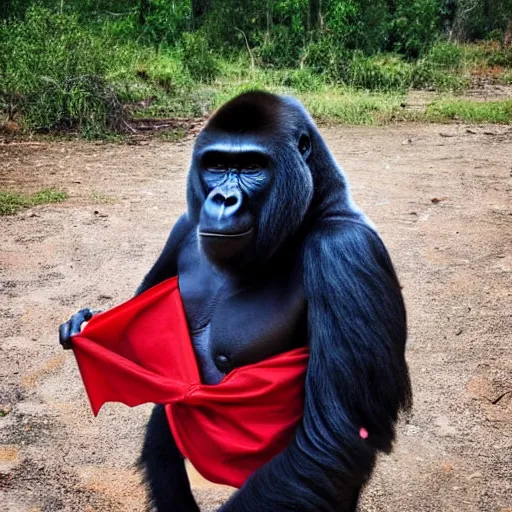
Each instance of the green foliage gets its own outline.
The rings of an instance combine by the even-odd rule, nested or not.
[[[500,100],[484,102],[477,102],[461,99],[444,99],[436,101],[428,105],[425,117],[428,121],[443,122],[453,120],[457,120],[469,123],[495,123],[512,124],[512,100]]]
[[[452,73],[436,65],[427,59],[422,59],[412,66],[412,71],[410,79],[410,87],[417,89],[425,89],[439,91],[446,91],[459,92],[469,85],[469,78],[464,76]]]
[[[211,82],[218,73],[218,65],[212,51],[209,47],[207,40],[201,32],[184,33],[182,41],[183,62],[193,79],[205,82]]]
[[[331,2],[326,13],[326,35],[320,33],[320,37],[327,37],[333,47],[340,46],[349,50],[360,50],[368,54],[381,51],[386,49],[389,27],[389,14],[387,8],[387,3],[383,0],[346,0],[341,2]]]
[[[11,111],[18,109],[30,129],[47,130],[63,127],[77,129],[85,133],[99,132],[118,127],[121,107],[113,89],[104,79],[112,53],[107,41],[95,37],[80,26],[77,16],[54,14],[46,9],[31,7],[27,12],[24,20],[0,25],[0,41],[4,51],[0,52],[0,102],[9,105]]]
[[[342,79],[349,86],[361,88],[369,90],[388,91],[403,91],[409,88],[411,75],[411,66],[404,62],[400,57],[392,55],[386,55],[371,57],[367,57],[359,52],[355,52],[352,57],[351,61],[349,61]]]
[[[395,40],[394,49],[410,57],[416,58],[426,51],[440,36],[440,32],[442,5],[442,0],[398,0],[396,13],[391,23],[392,27],[391,31],[394,42]]]
[[[473,79],[512,84],[512,49],[503,47],[502,40],[512,9],[512,0],[490,1],[483,10],[483,0],[458,0],[454,19],[450,18],[449,0],[279,0],[264,2],[257,0],[205,0],[199,1],[137,0],[5,0],[0,7],[0,115],[35,131],[72,130],[91,138],[126,128],[125,117],[203,116],[233,94],[257,87],[302,96],[320,118],[356,123],[382,122],[400,115],[395,102],[412,87],[457,93],[463,91]],[[445,39],[464,33],[488,38],[477,44],[453,44]]]
[[[293,67],[299,61],[303,42],[303,36],[299,31],[295,31],[291,28],[282,25],[278,25],[273,29],[270,35],[263,32],[256,33],[254,38],[257,45],[255,52],[259,60],[263,65],[273,67]]]
[[[31,195],[2,191],[0,191],[0,215],[13,215],[23,208],[37,205],[64,202],[67,198],[67,194],[51,188],[39,191]]]
[[[279,83],[283,86],[299,92],[316,91],[320,90],[322,88],[323,84],[321,77],[308,68],[304,68],[297,70],[292,70],[285,72],[281,75],[282,77]]]
[[[20,103],[20,108],[25,113],[24,119],[30,129],[38,131],[49,131],[57,129],[75,130],[89,137],[94,137],[109,131],[115,131],[122,126],[123,109],[113,89],[102,77],[85,75],[77,77],[68,78],[60,82],[43,76],[41,82],[34,91],[25,95]]]
[[[320,93],[309,93],[298,95],[315,118],[325,122],[332,122],[356,125],[367,125],[382,124],[392,121],[404,100],[403,94],[388,94],[354,90],[334,88]]]
[[[131,17],[131,24],[139,33],[143,40],[153,44],[159,45],[163,44],[174,45],[179,43],[183,32],[190,29],[191,6],[190,2],[162,0],[152,0],[149,3],[149,9],[145,16],[144,24],[137,25],[136,17],[138,13],[134,13]]]
[[[32,6],[27,12],[24,20],[0,24],[0,38],[3,50],[0,54],[0,69],[3,87],[8,86],[21,93],[31,89],[44,77],[61,80],[74,76],[87,75],[103,75],[106,71],[111,53],[109,41],[94,37],[91,32],[81,26],[76,15],[65,15],[55,14],[48,10]]]
[[[489,66],[512,67],[512,48],[503,48],[498,51],[494,52],[494,54],[490,56],[487,62]]]
[[[464,55],[463,48],[456,45],[441,41],[433,45],[429,52],[426,55],[426,60],[430,62],[431,64],[445,69],[456,70],[461,67]]]

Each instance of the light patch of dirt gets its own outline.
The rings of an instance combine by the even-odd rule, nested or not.
[[[415,402],[412,416],[401,424],[394,453],[382,458],[360,504],[363,512],[512,512],[512,189],[512,129],[506,126],[403,125],[373,128],[324,128],[322,134],[349,176],[355,199],[372,218],[389,248],[402,283],[408,309],[409,327],[408,359],[412,376]],[[136,145],[92,144],[77,142],[0,143],[0,189],[30,193],[49,186],[68,192],[70,199],[66,203],[37,207],[0,221],[0,409],[7,412],[0,414],[0,502],[5,512],[137,512],[145,510],[145,495],[134,466],[151,406],[132,409],[114,403],[103,408],[97,419],[92,416],[72,354],[62,353],[57,340],[57,326],[79,307],[108,308],[130,297],[162,248],[171,227],[185,207],[186,172],[191,152],[191,139],[175,144],[155,140]],[[194,491],[204,511],[214,511],[233,490],[209,484],[190,469]]]

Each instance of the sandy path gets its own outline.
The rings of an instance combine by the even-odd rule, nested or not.
[[[362,502],[361,511],[417,511],[512,512],[512,131],[506,127],[428,126],[402,125],[384,128],[340,128],[323,130],[326,140],[349,175],[355,197],[373,219],[389,247],[401,279],[408,307],[410,334],[408,354],[415,394],[415,408],[409,423],[402,425],[394,455],[382,459]],[[0,510],[9,512],[34,511],[144,511],[144,492],[133,469],[149,407],[132,410],[120,405],[107,405],[96,420],[90,412],[72,355],[59,350],[56,334],[57,325],[80,306],[108,307],[129,298],[163,245],[170,227],[185,208],[184,186],[191,141],[175,144],[154,141],[140,145],[101,145],[78,143],[0,144],[0,189],[33,191],[49,185],[68,191],[71,199],[64,204],[39,207],[13,217],[0,217],[0,412],[0,472]],[[204,510],[212,510],[230,492],[194,478],[194,485]]]

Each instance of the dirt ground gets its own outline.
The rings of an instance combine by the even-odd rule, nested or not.
[[[351,180],[354,196],[375,222],[390,250],[404,288],[409,318],[408,360],[412,375],[415,405],[411,419],[402,423],[394,454],[382,458],[361,502],[360,511],[512,512],[512,128],[500,126],[442,126],[401,125],[375,128],[325,128],[321,131]],[[132,512],[144,510],[144,491],[133,468],[150,406],[133,409],[117,404],[106,405],[97,419],[92,416],[72,354],[59,349],[56,327],[80,307],[108,308],[130,297],[161,249],[171,226],[185,207],[185,181],[192,140],[172,144],[154,140],[128,145],[65,142],[0,144],[0,189],[33,191],[50,186],[69,192],[70,199],[62,204],[38,207],[0,220],[0,490],[1,512],[67,511]],[[214,486],[193,475],[194,489],[204,511],[214,511],[231,490]]]

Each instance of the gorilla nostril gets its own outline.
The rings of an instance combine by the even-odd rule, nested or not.
[[[225,196],[219,193],[217,193],[212,197],[212,201],[215,203],[220,205],[225,203]]]
[[[238,202],[238,198],[235,196],[233,195],[226,198],[224,203],[226,207],[233,206],[237,204]]]

